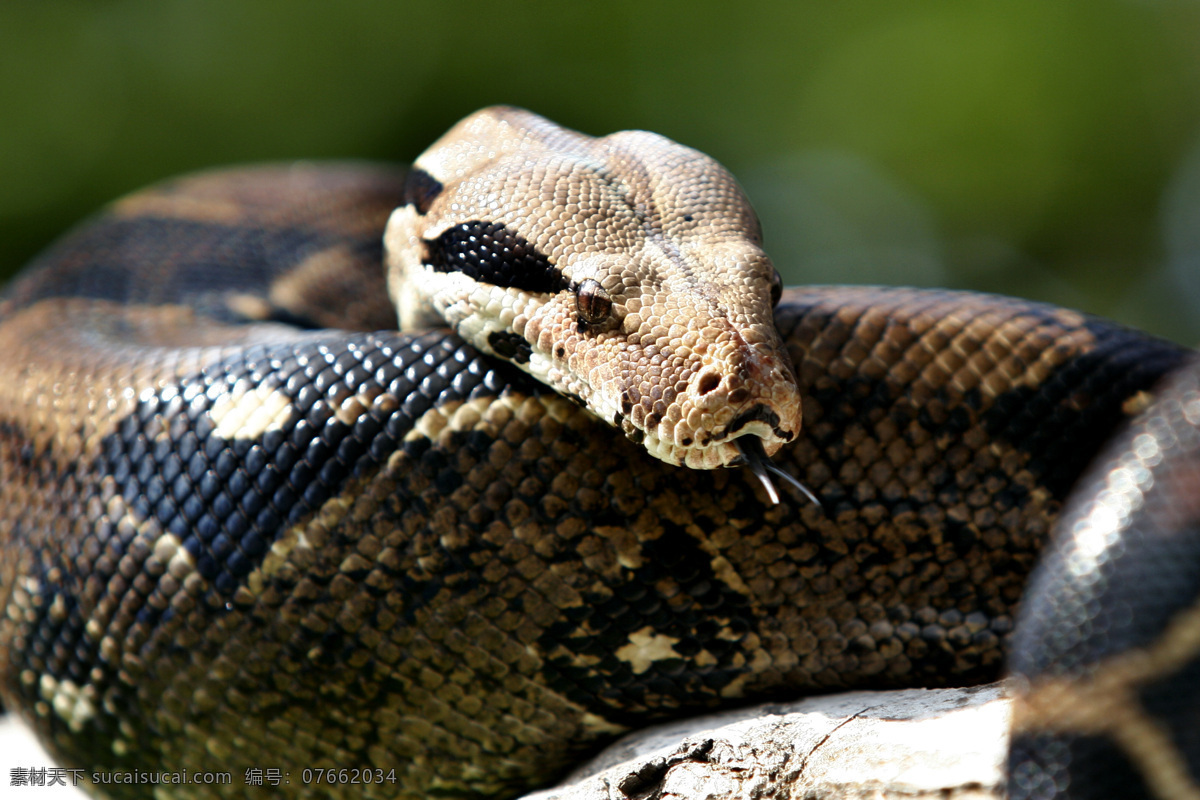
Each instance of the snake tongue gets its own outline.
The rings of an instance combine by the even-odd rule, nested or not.
[[[771,473],[794,487],[821,509],[822,507],[818,498],[796,478],[780,468],[768,459],[763,448],[761,439],[756,436],[742,436],[735,441],[736,446],[752,472],[763,486],[769,497],[772,505],[779,504],[779,495],[770,477]]]

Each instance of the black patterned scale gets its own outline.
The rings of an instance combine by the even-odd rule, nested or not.
[[[1193,363],[1162,386],[1160,398],[1096,461],[1064,515],[1059,536],[1034,576],[1022,612],[1011,667],[1024,692],[1017,705],[1010,765],[1011,798],[1178,798],[1195,796],[1200,783],[1200,364]]]

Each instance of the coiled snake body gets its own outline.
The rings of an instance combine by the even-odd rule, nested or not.
[[[348,165],[247,169],[178,180],[127,198],[50,250],[10,287],[0,310],[0,691],[64,764],[95,770],[230,770],[232,786],[169,786],[180,797],[275,795],[281,788],[245,785],[246,769],[281,769],[293,796],[409,797],[507,795],[549,780],[582,751],[649,720],[762,698],[847,687],[967,684],[997,677],[1026,577],[1082,470],[1117,425],[1150,404],[1154,383],[1186,361],[1184,349],[1076,313],[1003,297],[853,286],[779,290],[752,212],[731,177],[708,158],[647,133],[592,140],[515,109],[489,109],[465,120],[407,171]],[[1044,796],[1089,754],[1146,792],[1198,785],[1195,728],[1162,702],[1195,684],[1195,498],[1200,389],[1187,369],[1086,492],[1021,626],[1030,632],[1014,666],[1033,683],[1016,721],[1014,795]],[[378,769],[383,780],[360,785],[303,785],[303,767]],[[820,504],[765,475],[782,469],[813,490]],[[97,786],[109,796],[150,796],[149,785]],[[1106,714],[1062,713],[1109,698]],[[457,330],[427,329],[433,310]],[[1185,497],[1162,512],[1158,492]]]

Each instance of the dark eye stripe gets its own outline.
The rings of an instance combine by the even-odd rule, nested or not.
[[[409,172],[406,178],[404,190],[404,203],[413,205],[420,214],[426,214],[433,202],[443,190],[443,184],[427,172],[414,166]]]
[[[498,331],[488,335],[488,342],[496,354],[520,364],[528,363],[531,359],[532,349],[530,343],[521,336],[515,333]]]
[[[497,286],[516,288],[535,293],[553,293],[567,289],[570,283],[555,266],[528,242],[505,226],[481,221],[471,221],[451,227],[434,240],[425,240],[426,251],[425,262],[440,272],[461,272],[475,280]]]

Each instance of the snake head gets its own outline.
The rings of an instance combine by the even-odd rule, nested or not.
[[[632,130],[592,139],[525,111],[497,106],[469,115],[417,159],[410,176],[404,205],[393,213],[386,232],[389,289],[405,330],[447,323],[477,348],[510,361],[615,426],[660,460],[696,469],[745,463],[736,439],[757,436],[768,455],[798,435],[801,422],[799,389],[772,314],[780,292],[780,277],[762,249],[759,220],[733,176],[710,157],[653,133]]]

